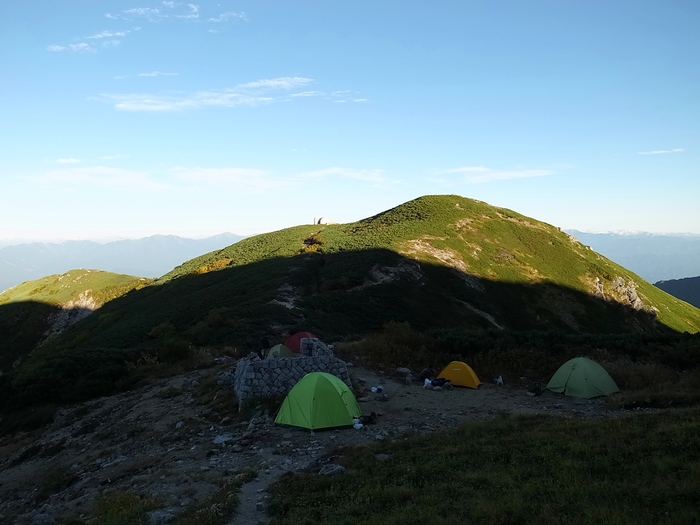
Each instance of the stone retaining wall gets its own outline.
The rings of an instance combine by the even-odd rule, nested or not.
[[[220,382],[234,389],[239,405],[239,411],[250,400],[256,398],[267,398],[286,395],[299,380],[310,372],[326,372],[338,377],[351,388],[349,375],[346,363],[335,356],[329,348],[324,343],[317,339],[301,339],[301,357],[286,358],[260,359],[256,354],[240,359],[233,373],[229,372],[222,374]]]

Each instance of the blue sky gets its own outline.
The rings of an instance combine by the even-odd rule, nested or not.
[[[700,4],[696,1],[523,0],[511,1],[234,1],[192,2],[158,1],[30,0],[0,3],[0,239],[44,240],[134,238],[158,233],[200,237],[227,231],[248,235],[306,223],[321,215],[337,222],[355,221],[424,194],[458,194],[508,208],[566,229],[700,233],[700,30]]]

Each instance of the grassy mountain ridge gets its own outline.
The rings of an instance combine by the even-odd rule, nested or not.
[[[591,250],[551,225],[478,201],[456,196],[425,196],[356,223],[332,225],[303,225],[245,239],[231,246],[188,261],[148,286],[107,305],[98,315],[75,326],[54,343],[55,348],[104,348],[153,347],[165,344],[228,344],[252,349],[263,331],[279,332],[304,326],[332,339],[374,331],[388,320],[408,321],[418,327],[445,326],[554,329],[589,333],[666,330],[697,332],[700,328],[700,310],[689,307]]]
[[[85,317],[108,302],[127,293],[150,283],[150,279],[95,270],[85,270],[81,269],[26,282],[0,293],[0,371],[6,372],[12,368],[18,361],[22,361],[38,344],[48,336],[55,335],[71,324]]]
[[[86,290],[91,290],[91,296],[99,306],[123,294],[123,290],[133,288],[134,281],[139,281],[144,285],[150,283],[151,279],[114,273],[100,270],[82,269],[76,269],[61,274],[51,275],[35,280],[25,282],[10,289],[0,293],[0,304],[8,304],[31,300],[42,302],[58,306],[63,306],[70,302],[75,300]]]
[[[504,283],[555,285],[655,313],[661,323],[677,331],[698,331],[698,313],[665,294],[659,294],[657,289],[634,274],[594,252],[554,226],[526,217],[515,212],[458,196],[425,196],[356,223],[320,226],[316,225],[301,226],[247,239],[229,247],[188,261],[156,281],[162,284],[184,276],[237,267],[257,261],[280,257],[285,258],[312,253],[331,254],[355,252],[352,263],[336,269],[337,280],[360,285],[367,276],[367,265],[373,265],[372,258],[359,255],[368,250],[389,250],[418,263],[429,263],[457,270],[465,282],[477,287],[475,278]],[[329,275],[320,286],[333,287],[333,278]]]
[[[269,333],[275,342],[286,332],[306,328],[328,341],[356,338],[378,330],[391,321],[405,322],[417,330],[533,330],[588,334],[700,332],[700,311],[666,293],[586,247],[554,226],[478,201],[451,195],[422,197],[369,218],[350,224],[298,226],[245,239],[231,246],[187,261],[150,285],[138,288],[108,303],[36,350],[30,360],[9,377],[0,379],[17,399],[27,402],[40,401],[51,384],[53,398],[67,400],[84,396],[86,392],[105,392],[126,374],[126,363],[178,361],[195,348],[213,345],[254,351],[261,333]]]
[[[124,328],[115,321],[93,341],[97,347],[153,342],[153,337],[144,337],[156,325],[168,321],[190,342],[204,344],[210,342],[254,345],[261,331],[307,325],[333,338],[369,331],[389,320],[417,320],[429,316],[420,304],[431,305],[431,310],[452,312],[443,318],[443,324],[515,327],[526,325],[587,332],[665,329],[694,332],[700,330],[700,313],[591,250],[551,225],[481,202],[457,196],[425,196],[356,223],[332,225],[303,225],[245,239],[231,246],[188,261],[143,290],[114,303],[105,313],[124,318]],[[200,331],[206,337],[195,337],[197,323],[211,324],[210,311],[223,308],[224,320]],[[375,309],[368,306],[374,303],[383,305]],[[620,323],[608,323],[611,317]]]

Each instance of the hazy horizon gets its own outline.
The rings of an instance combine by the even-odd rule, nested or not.
[[[52,244],[59,244],[64,242],[79,241],[86,241],[104,244],[111,242],[130,240],[139,240],[149,238],[155,236],[173,236],[185,239],[200,240],[227,234],[243,237],[249,237],[270,232],[259,231],[247,234],[229,231],[223,231],[218,233],[196,235],[192,235],[173,233],[153,233],[148,235],[132,237],[99,237],[99,236],[87,238],[42,238],[28,239],[6,238],[0,237],[0,249],[4,247],[25,244],[39,243]],[[688,232],[660,232],[631,230],[605,231],[588,231],[576,228],[559,228],[563,231],[572,232],[579,232],[587,234],[592,234],[629,236],[640,235],[658,236],[681,237],[700,237],[700,234]],[[288,227],[298,226],[296,225],[289,225]],[[306,224],[313,224],[311,221]]]
[[[101,237],[79,238],[45,238],[27,239],[5,238],[0,237],[0,248],[13,245],[37,243],[54,244],[59,244],[65,242],[78,241],[86,241],[104,244],[111,242],[130,240],[139,240],[157,236],[173,236],[185,239],[200,240],[228,234],[244,237],[249,237],[270,232],[260,232],[244,234],[228,231],[223,231],[218,233],[198,235],[197,236],[172,233],[155,233],[148,235],[133,237]],[[607,234],[625,236],[642,235],[659,236],[682,237],[700,237],[700,234],[687,232],[666,232],[632,231],[627,230],[617,231],[587,231],[575,228],[561,228],[561,230],[568,232],[575,231],[588,234],[599,234],[603,235]],[[297,225],[289,225],[292,227]]]

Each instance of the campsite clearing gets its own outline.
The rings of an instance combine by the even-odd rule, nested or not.
[[[266,523],[264,488],[282,473],[303,469],[318,462],[337,446],[360,445],[453,428],[464,422],[490,419],[509,414],[555,414],[578,418],[617,417],[631,412],[608,407],[603,399],[578,399],[547,392],[540,396],[530,396],[525,388],[484,384],[478,389],[426,390],[419,384],[406,385],[403,381],[360,366],[350,368],[354,384],[364,389],[356,394],[363,414],[378,413],[377,423],[358,430],[350,429],[315,431],[273,425],[272,402],[252,406],[240,415],[231,393],[217,385],[218,376],[234,364],[230,361],[160,381],[135,391],[61,408],[50,426],[37,431],[0,439],[0,469],[4,473],[0,487],[0,521],[28,524],[36,513],[50,514],[57,522],[71,518],[87,524],[98,509],[128,493],[149,513],[178,518],[171,523],[188,523],[185,518],[216,508],[219,489],[229,480],[241,480],[241,504],[234,518],[219,523]],[[371,393],[372,386],[382,386],[382,393]]]

